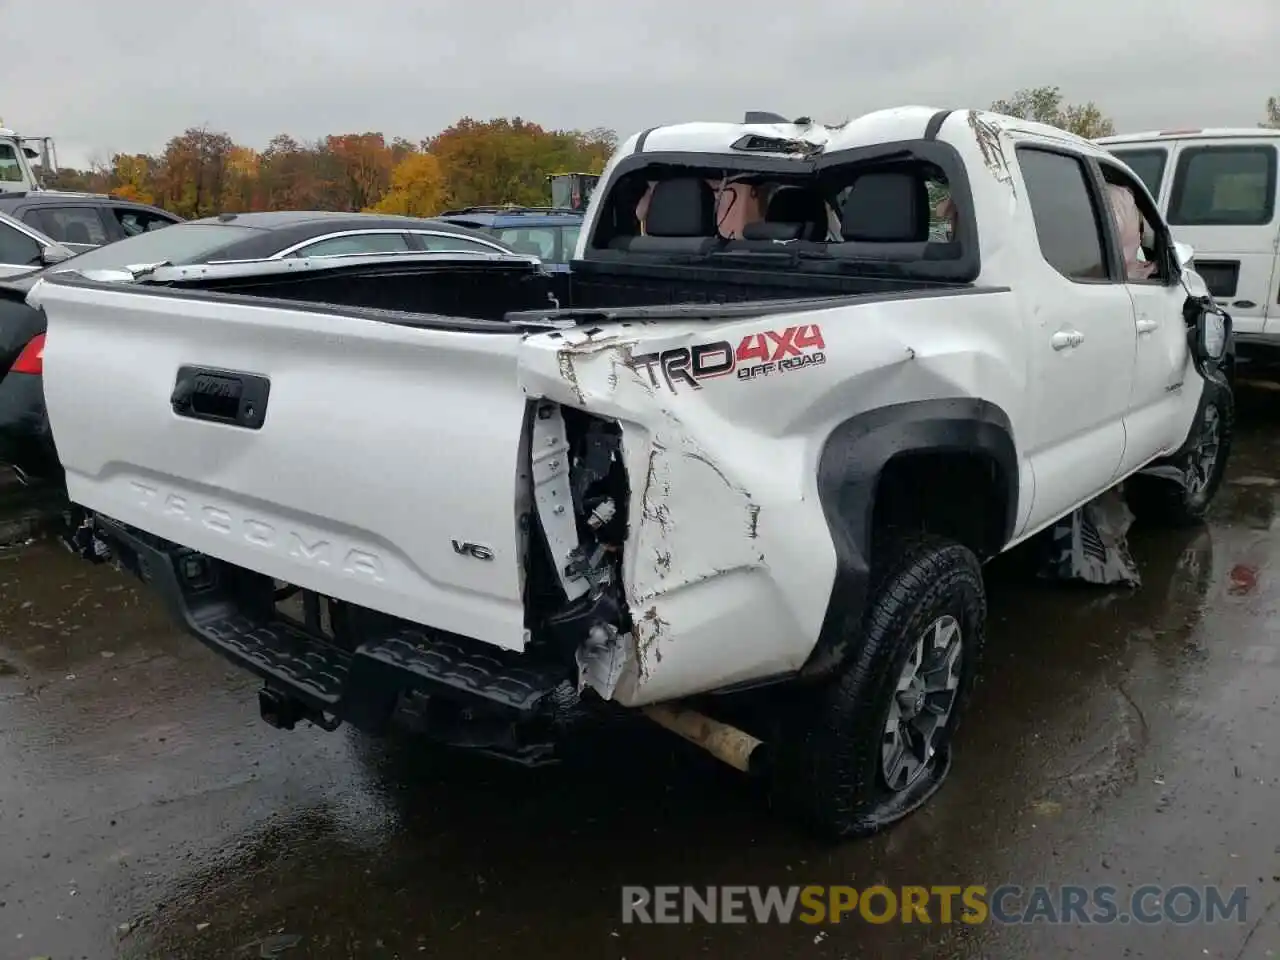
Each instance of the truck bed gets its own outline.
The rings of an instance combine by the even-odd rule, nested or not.
[[[681,397],[664,402],[666,368],[643,361],[706,340],[736,343],[765,331],[812,330],[835,309],[861,303],[890,330],[898,316],[945,319],[933,299],[977,290],[851,277],[791,277],[671,267],[585,269],[573,307],[548,311],[537,280],[508,263],[445,271],[387,263],[376,268],[253,278],[171,277],[164,285],[95,283],[69,274],[44,281],[32,294],[50,321],[44,365],[46,402],[72,502],[155,537],[323,596],[510,651],[525,650],[535,624],[530,618],[535,486],[568,482],[568,448],[530,451],[535,397],[590,410],[595,417],[640,423],[626,457],[634,495],[629,523],[641,525],[644,437],[666,428],[645,421],[681,404],[690,421],[725,415]],[[759,507],[739,496],[715,499],[723,481],[705,469],[685,488],[707,502],[698,523],[739,525]],[[758,547],[747,537],[706,556],[725,569],[757,565]],[[750,394],[771,406],[759,428],[796,414],[770,398],[787,385],[769,382]],[[882,350],[859,349],[860,362],[877,363],[903,355],[895,334]],[[798,612],[772,608],[776,631],[806,635],[788,619]],[[813,584],[814,605],[799,616],[820,616],[824,585]],[[879,318],[890,302],[926,301]],[[760,619],[754,600],[740,615]]]

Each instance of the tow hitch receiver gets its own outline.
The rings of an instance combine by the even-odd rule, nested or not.
[[[306,720],[330,733],[342,725],[340,720],[329,718],[298,700],[268,687],[263,687],[259,692],[258,696],[261,718],[271,726],[284,730],[293,730],[300,720]]]

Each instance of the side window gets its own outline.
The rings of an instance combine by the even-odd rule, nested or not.
[[[581,225],[573,225],[561,228],[562,240],[562,253],[561,260],[566,263],[572,259],[576,248],[581,228]]]
[[[1107,186],[1107,201],[1121,249],[1127,283],[1142,281],[1164,283],[1172,279],[1171,251],[1168,246],[1168,234],[1156,210],[1135,180],[1119,168],[1104,162],[1100,164]]]
[[[38,265],[40,261],[41,247],[35,240],[7,223],[0,222],[0,263],[11,265]]]
[[[42,205],[27,212],[22,218],[53,239],[63,243],[86,245],[101,245],[109,242],[104,225],[96,208],[84,206],[78,207],[55,208]]]
[[[416,238],[422,243],[424,249],[428,251],[473,251],[485,253],[495,253],[499,252],[497,248],[473,239],[456,235],[438,234],[424,234],[416,234]]]
[[[311,257],[336,256],[375,253],[403,253],[410,249],[404,235],[399,233],[365,233],[337,237],[321,240],[301,248],[289,256],[296,257]]]
[[[1087,169],[1080,158],[1032,148],[1020,148],[1017,152],[1042,254],[1047,262],[1068,279],[1079,281],[1095,281],[1108,279],[1100,213],[1088,181]]]
[[[522,254],[536,256],[545,261],[554,261],[556,242],[556,227],[533,227],[531,228],[503,228],[496,231],[497,238],[517,252]]]
[[[146,211],[127,208],[113,208],[112,211],[126,237],[130,237],[142,233],[159,229],[172,224],[169,219]]]
[[[1164,173],[1169,153],[1163,148],[1115,150],[1109,152],[1135,172],[1153,198],[1159,198]]]
[[[1269,145],[1225,145],[1186,148],[1179,154],[1169,206],[1169,223],[1176,225],[1265,225],[1270,223],[1274,213],[1277,167],[1277,150]]]
[[[0,143],[0,182],[21,182],[23,178],[22,167],[18,157],[11,145],[6,143]]]

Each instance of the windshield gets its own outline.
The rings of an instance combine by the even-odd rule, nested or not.
[[[260,232],[255,228],[221,223],[213,224],[179,223],[155,231],[144,233],[102,246],[67,260],[58,265],[57,270],[119,269],[129,265],[146,264],[166,261],[176,265],[200,263],[210,254],[230,244]]]

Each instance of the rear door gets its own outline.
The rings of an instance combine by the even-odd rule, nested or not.
[[[1277,301],[1275,266],[1280,229],[1276,199],[1278,153],[1275,138],[1180,141],[1173,157],[1172,173],[1166,205],[1166,218],[1176,238],[1194,247],[1196,266],[1217,299],[1226,305],[1232,316],[1235,330],[1242,334],[1280,334],[1280,306]]]
[[[1032,426],[1025,446],[1035,476],[1034,501],[1024,532],[1030,534],[1111,485],[1125,451],[1125,415],[1129,404],[1136,349],[1133,303],[1112,269],[1104,229],[1108,214],[1087,159],[1068,150],[1018,145],[1016,155],[1035,228],[1025,242],[1034,251],[1026,259],[1025,308],[1032,319],[1028,392],[1032,410]]]

